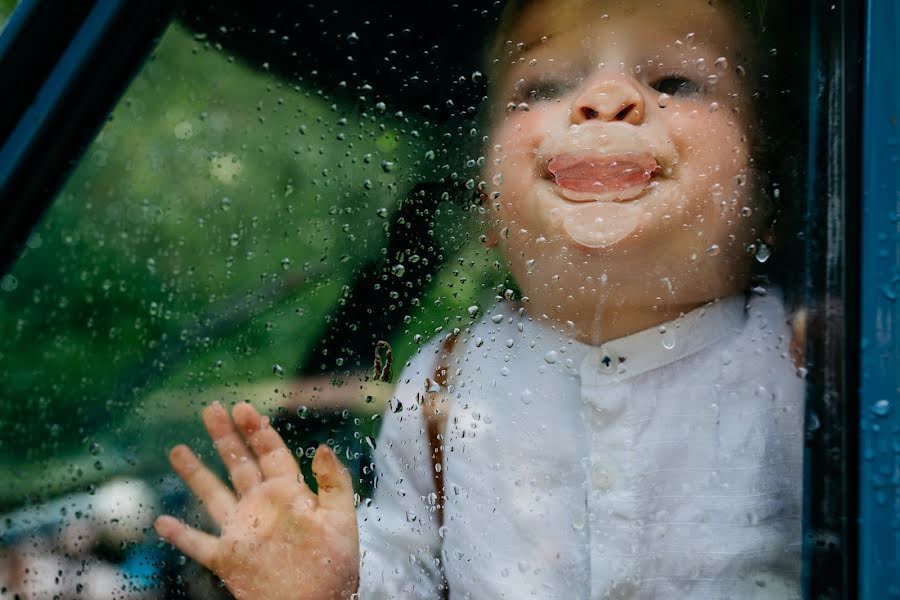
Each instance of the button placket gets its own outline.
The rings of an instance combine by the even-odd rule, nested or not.
[[[619,554],[623,548],[628,549],[634,546],[636,531],[629,517],[633,496],[629,489],[627,476],[629,451],[625,442],[632,437],[628,416],[630,408],[629,401],[632,385],[622,382],[616,373],[617,363],[611,363],[607,374],[597,367],[592,385],[583,389],[583,396],[593,412],[590,436],[590,459],[587,476],[589,520],[591,548],[592,597],[599,597],[610,591],[605,587],[617,577],[610,569],[616,564],[621,568],[622,564],[612,560],[610,553]]]

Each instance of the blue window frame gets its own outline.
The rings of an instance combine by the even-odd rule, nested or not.
[[[862,123],[862,195],[860,339],[859,344],[861,367],[860,378],[859,547],[858,560],[860,597],[865,600],[900,597],[900,404],[900,284],[900,60],[900,44],[896,35],[900,28],[900,6],[892,0],[869,0],[867,4]]]

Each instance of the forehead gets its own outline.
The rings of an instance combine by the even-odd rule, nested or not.
[[[637,43],[661,43],[693,33],[698,42],[712,43],[725,48],[735,48],[745,40],[734,9],[719,7],[720,2],[712,3],[706,0],[535,0],[527,3],[524,9],[511,11],[502,25],[505,41],[521,44],[520,48],[526,52],[543,42],[564,37],[590,37],[613,40],[625,36]]]

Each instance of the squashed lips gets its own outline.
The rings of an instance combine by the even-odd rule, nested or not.
[[[565,195],[573,200],[585,201],[599,199],[606,199],[616,201],[626,200],[639,194],[660,167],[653,155],[645,154],[630,153],[618,155],[570,155],[564,154],[555,156],[549,161],[547,169],[554,182],[563,190],[573,193]]]

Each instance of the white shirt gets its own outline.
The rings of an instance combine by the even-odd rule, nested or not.
[[[453,355],[450,411],[444,441],[444,526],[439,528],[430,448],[422,411],[415,401],[435,369],[439,342],[423,348],[404,370],[377,444],[375,461],[378,478],[374,499],[358,513],[362,546],[360,600],[383,598],[440,599],[443,577],[456,598],[799,598],[801,517],[803,383],[788,358],[789,330],[781,300],[771,296],[731,298],[702,307],[670,323],[594,347],[570,339],[511,304],[498,304],[461,336]]]

